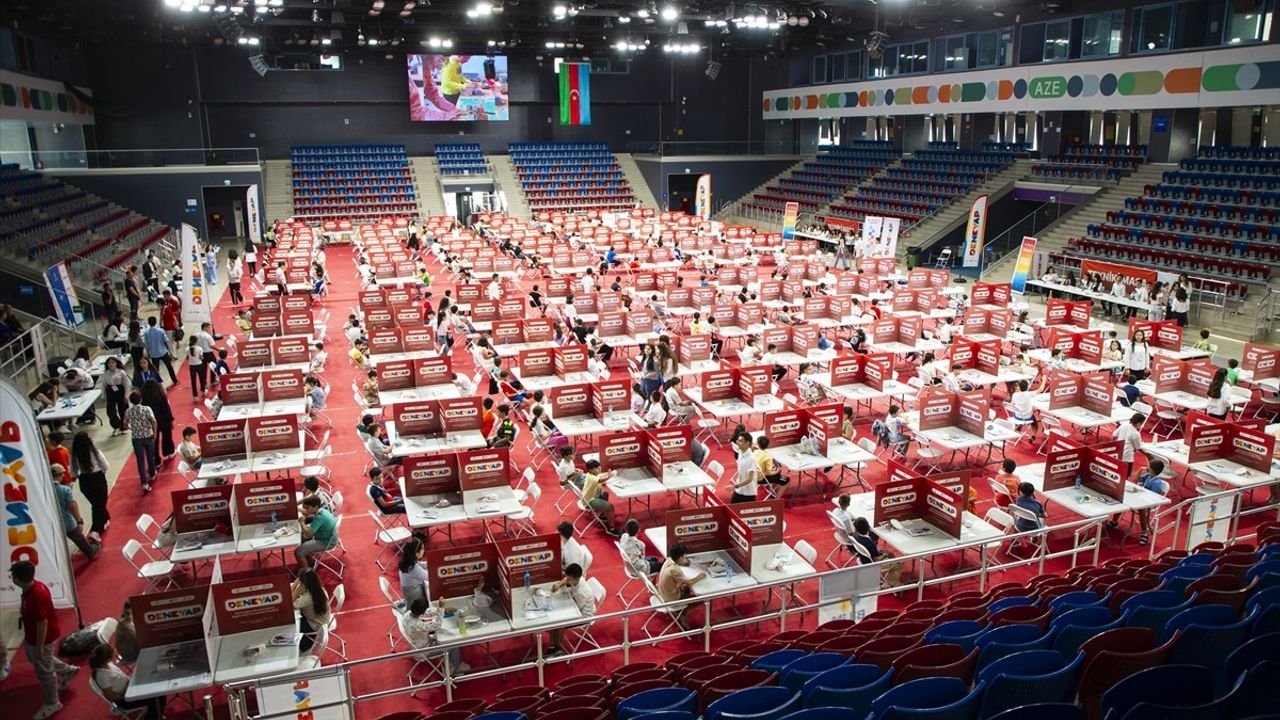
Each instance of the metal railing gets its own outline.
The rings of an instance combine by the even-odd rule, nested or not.
[[[51,317],[39,319],[20,312],[24,319],[36,320],[29,328],[0,347],[0,374],[9,378],[20,387],[31,390],[48,377],[48,363],[58,358],[73,358],[80,347],[87,346],[95,348],[100,344],[98,338],[81,330],[69,328]],[[92,327],[87,321],[85,328]]]
[[[1183,539],[1185,523],[1185,537],[1191,540],[1193,531],[1201,527],[1200,535],[1206,540],[1218,540],[1229,544],[1247,539],[1255,535],[1251,532],[1242,534],[1240,523],[1242,518],[1269,512],[1276,520],[1280,517],[1280,478],[1276,478],[1274,482],[1246,487],[1236,487],[1213,492],[1203,492],[1196,497],[1188,498],[1152,514],[1151,519],[1152,535],[1157,536],[1162,530],[1172,529],[1171,548],[1189,548],[1195,544]],[[1245,509],[1243,505],[1244,498],[1266,488],[1272,494],[1269,502]],[[1221,515],[1217,506],[1196,518],[1196,508],[1203,504],[1207,507],[1220,504],[1230,500],[1231,510]],[[1156,544],[1152,543],[1149,557],[1153,559],[1156,555]],[[1225,531],[1219,536],[1217,524],[1226,524]]]
[[[663,157],[674,156],[707,155],[812,155],[821,150],[815,141],[790,140],[788,141],[631,141],[627,143],[627,152],[634,155],[643,155]]]
[[[187,166],[259,165],[260,161],[258,148],[185,148],[118,150],[66,150],[32,151],[30,155],[35,170],[128,168]]]
[[[1280,293],[1268,286],[1266,289],[1267,295],[1257,304],[1253,331],[1250,339],[1256,341],[1270,339],[1276,332],[1280,324]]]
[[[1023,237],[1036,235],[1059,221],[1065,216],[1078,209],[1090,201],[1068,205],[1058,200],[1059,196],[1078,194],[1071,191],[1081,186],[1073,184],[1057,192],[1059,193],[1037,207],[1006,230],[995,237],[986,241],[984,248],[989,262],[984,262],[983,277],[1004,259],[1019,250]]]
[[[984,590],[993,574],[1035,565],[1037,573],[1043,573],[1047,561],[1070,557],[1074,566],[1082,553],[1090,556],[1090,563],[1097,563],[1105,517],[1082,519],[1046,528],[1006,534],[996,539],[966,541],[939,551],[898,556],[888,561],[827,571],[809,577],[763,583],[750,587],[750,592],[769,592],[761,612],[729,617],[712,616],[711,605],[742,593],[720,593],[654,606],[643,602],[629,609],[598,615],[590,620],[590,627],[620,624],[620,641],[587,650],[546,657],[543,633],[553,629],[583,628],[583,619],[547,624],[532,630],[521,630],[487,636],[479,640],[446,641],[425,649],[416,649],[326,666],[316,670],[267,677],[225,685],[232,720],[266,720],[293,716],[296,711],[254,714],[249,695],[260,688],[340,673],[349,690],[353,672],[370,672],[377,690],[361,694],[352,691],[342,700],[308,706],[312,712],[329,707],[346,706],[352,718],[359,704],[390,697],[412,695],[424,690],[443,689],[449,702],[459,682],[474,682],[529,670],[536,671],[538,685],[546,685],[546,666],[611,653],[621,653],[620,664],[629,663],[632,649],[682,639],[696,640],[704,650],[710,651],[715,632],[775,621],[783,632],[793,620],[827,607],[855,602],[859,598],[911,592],[922,600],[925,589],[974,578]],[[920,570],[915,581],[866,592],[805,602],[792,592],[795,586],[877,567],[877,573],[892,563],[915,563]],[[532,637],[532,646],[521,662],[501,664],[487,670],[474,669],[461,677],[455,676],[449,657],[451,650],[467,648],[487,654],[494,643]],[[388,678],[401,672],[403,667],[387,667],[385,663],[412,663],[426,652],[437,665],[437,677],[388,689]],[[703,622],[698,628],[649,636],[645,630],[651,620],[669,623],[672,610],[703,608]],[[953,570],[928,578],[923,569],[941,555],[974,551],[978,557],[975,565],[958,564]],[[1004,544],[1016,540],[1029,543],[1034,550],[1026,559],[1006,554],[1003,562],[998,559]],[[1073,539],[1069,547],[1056,551],[1048,549],[1048,535],[1070,532]],[[780,599],[776,609],[771,609],[774,594]]]

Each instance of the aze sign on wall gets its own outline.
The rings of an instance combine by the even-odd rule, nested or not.
[[[764,92],[762,106],[765,119],[1071,110],[1131,110],[1275,104],[1280,94],[1280,54],[1274,44],[1258,46],[1154,56],[927,75],[794,88]]]

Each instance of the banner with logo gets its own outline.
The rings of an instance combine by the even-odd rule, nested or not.
[[[793,240],[795,237],[796,227],[798,219],[799,207],[798,202],[788,202],[785,206],[783,222],[782,235],[782,240]]]
[[[964,238],[963,267],[977,267],[981,264],[981,260],[985,239],[985,228],[987,216],[988,195],[984,194],[975,199],[970,209]]]
[[[261,243],[261,219],[259,209],[259,197],[257,184],[253,184],[249,186],[246,195],[246,204],[245,204],[247,219],[249,239],[255,244]]]
[[[26,395],[6,378],[0,378],[0,465],[2,471],[5,502],[2,507],[4,533],[0,533],[0,551],[3,555],[4,573],[0,580],[0,607],[15,608],[20,604],[21,590],[14,585],[8,572],[13,562],[26,560],[36,565],[36,578],[48,586],[56,607],[67,608],[77,606],[76,592],[66,539],[49,471],[49,465],[40,429],[36,422]]]
[[[707,220],[711,219],[712,211],[711,203],[712,201],[711,176],[708,172],[699,176],[696,187],[695,196],[695,215],[700,218]]]
[[[1025,294],[1026,285],[1030,275],[1034,259],[1036,246],[1038,242],[1037,238],[1024,236],[1015,265],[1010,284],[1012,293],[1019,295]]]
[[[80,303],[65,262],[59,262],[46,270],[44,274],[45,282],[50,294],[57,316],[58,321],[69,327],[78,327],[84,324],[83,308]]]
[[[1137,283],[1145,284],[1155,282],[1158,278],[1157,270],[1112,263],[1089,259],[1081,259],[1080,278],[1095,274],[1099,274],[1110,283],[1122,279],[1131,288]]]
[[[340,667],[330,667],[308,672],[305,677],[262,685],[257,688],[258,712],[265,716],[281,718],[292,716],[300,720],[350,720],[351,714],[346,700],[350,695],[346,672]]]
[[[180,229],[182,273],[183,282],[182,293],[182,323],[203,323],[212,321],[211,310],[212,300],[207,291],[203,276],[203,266],[196,230],[189,224],[183,223]]]

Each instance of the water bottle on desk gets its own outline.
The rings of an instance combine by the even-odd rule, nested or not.
[[[733,585],[733,566],[731,562],[726,565],[726,585]]]
[[[277,512],[273,510],[270,515],[269,529],[272,533],[278,528],[278,519]]]
[[[523,575],[523,586],[526,592],[531,591],[531,576],[529,572],[525,571]]]
[[[1080,493],[1082,489],[1082,475],[1078,472],[1075,477],[1074,486],[1076,492]]]

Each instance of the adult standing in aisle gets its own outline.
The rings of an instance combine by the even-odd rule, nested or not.
[[[143,334],[143,342],[148,355],[154,364],[162,364],[167,367],[173,385],[178,385],[176,374],[169,351],[169,334],[159,327],[155,316],[150,316],[147,321],[148,327]]]
[[[130,307],[130,318],[136,320],[139,318],[139,310],[141,297],[141,293],[137,278],[138,269],[136,265],[130,265],[126,271],[124,281],[125,294]]]
[[[82,493],[90,506],[90,525],[88,536],[91,541],[101,544],[101,536],[109,524],[110,516],[107,505],[108,489],[106,474],[110,466],[104,454],[97,448],[90,435],[85,431],[80,431],[73,438],[71,448],[71,474],[77,478]]]
[[[56,656],[54,643],[61,634],[50,591],[47,585],[35,578],[35,566],[26,560],[13,563],[10,571],[13,582],[22,591],[21,596],[20,616],[23,629],[23,648],[33,667],[42,691],[44,705],[34,714],[34,720],[44,720],[61,709],[60,694],[80,668],[64,662]]]
[[[123,434],[123,416],[127,409],[127,398],[131,385],[128,373],[123,370],[120,360],[115,355],[107,358],[104,371],[100,380],[106,399],[106,408],[109,422],[113,430],[112,437]]]
[[[227,266],[228,288],[232,304],[236,306],[243,304],[244,300],[241,289],[241,285],[244,269],[238,253],[235,249],[231,249],[228,254]]]

